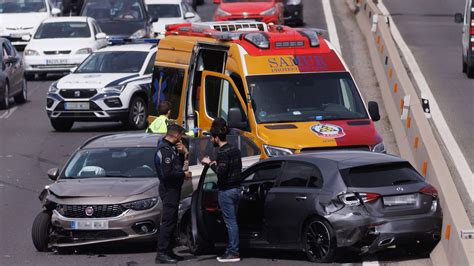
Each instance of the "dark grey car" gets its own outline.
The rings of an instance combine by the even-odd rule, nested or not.
[[[14,97],[16,103],[24,103],[27,99],[27,85],[26,80],[24,77],[24,64],[21,56],[12,45],[8,39],[0,38],[0,62],[1,66],[0,71],[0,109],[7,109],[10,104],[10,98]]]
[[[242,179],[243,195],[239,206],[238,219],[241,242],[241,247],[274,248],[303,250],[311,262],[328,262],[334,260],[337,248],[350,247],[361,253],[371,253],[390,247],[401,245],[420,250],[429,250],[438,242],[442,223],[442,214],[436,189],[428,183],[424,179],[408,162],[398,157],[379,153],[342,151],[279,157],[258,162],[243,172]],[[216,175],[205,168],[193,195],[181,201],[179,233],[183,240],[194,254],[226,242],[226,231],[217,202]]]

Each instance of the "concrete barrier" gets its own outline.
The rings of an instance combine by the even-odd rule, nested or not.
[[[469,230],[473,229],[458,193],[439,145],[435,137],[431,126],[426,116],[421,103],[421,99],[418,95],[402,61],[397,47],[391,35],[389,18],[385,17],[373,0],[345,0],[355,13],[357,22],[363,34],[365,35],[376,74],[382,93],[383,100],[390,120],[401,155],[412,163],[428,181],[436,187],[440,195],[440,199],[443,210],[443,228],[440,242],[431,254],[432,265],[474,265],[474,239],[462,239],[461,230]]]

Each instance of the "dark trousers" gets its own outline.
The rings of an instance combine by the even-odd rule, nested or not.
[[[173,237],[176,229],[178,218],[178,208],[180,199],[181,189],[179,188],[167,188],[160,185],[159,188],[159,193],[163,204],[163,208],[162,213],[157,246],[157,252],[162,253],[166,253],[172,250],[174,241]]]

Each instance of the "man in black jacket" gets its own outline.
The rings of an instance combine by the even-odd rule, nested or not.
[[[217,174],[218,181],[217,185],[219,190],[218,197],[219,204],[227,228],[229,241],[225,254],[216,259],[220,262],[235,262],[240,261],[239,250],[239,233],[237,221],[237,216],[238,204],[242,193],[241,184],[241,173],[242,167],[241,154],[238,149],[227,142],[226,137],[229,131],[225,121],[221,118],[214,120],[211,129],[211,140],[214,146],[219,148],[216,161],[211,161],[208,156],[202,159],[202,163],[210,166],[213,171]]]
[[[182,144],[181,139],[185,131],[181,126],[174,124],[169,126],[165,137],[158,142],[158,148],[155,157],[155,162],[158,178],[160,179],[159,190],[159,194],[163,204],[163,208],[159,233],[157,248],[157,255],[155,261],[157,263],[175,263],[183,258],[173,253],[172,248],[173,237],[177,222],[178,216],[178,209],[183,181],[192,177],[192,173],[188,171],[183,171],[183,162],[188,152],[185,146]]]

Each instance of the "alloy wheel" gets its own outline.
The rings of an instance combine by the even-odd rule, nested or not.
[[[320,221],[313,221],[308,227],[306,233],[307,247],[308,253],[312,255],[316,260],[322,260],[329,254],[331,247],[331,240],[329,231],[325,224]]]
[[[142,101],[135,101],[135,103],[132,110],[133,121],[137,127],[138,126],[145,120],[145,107]]]

